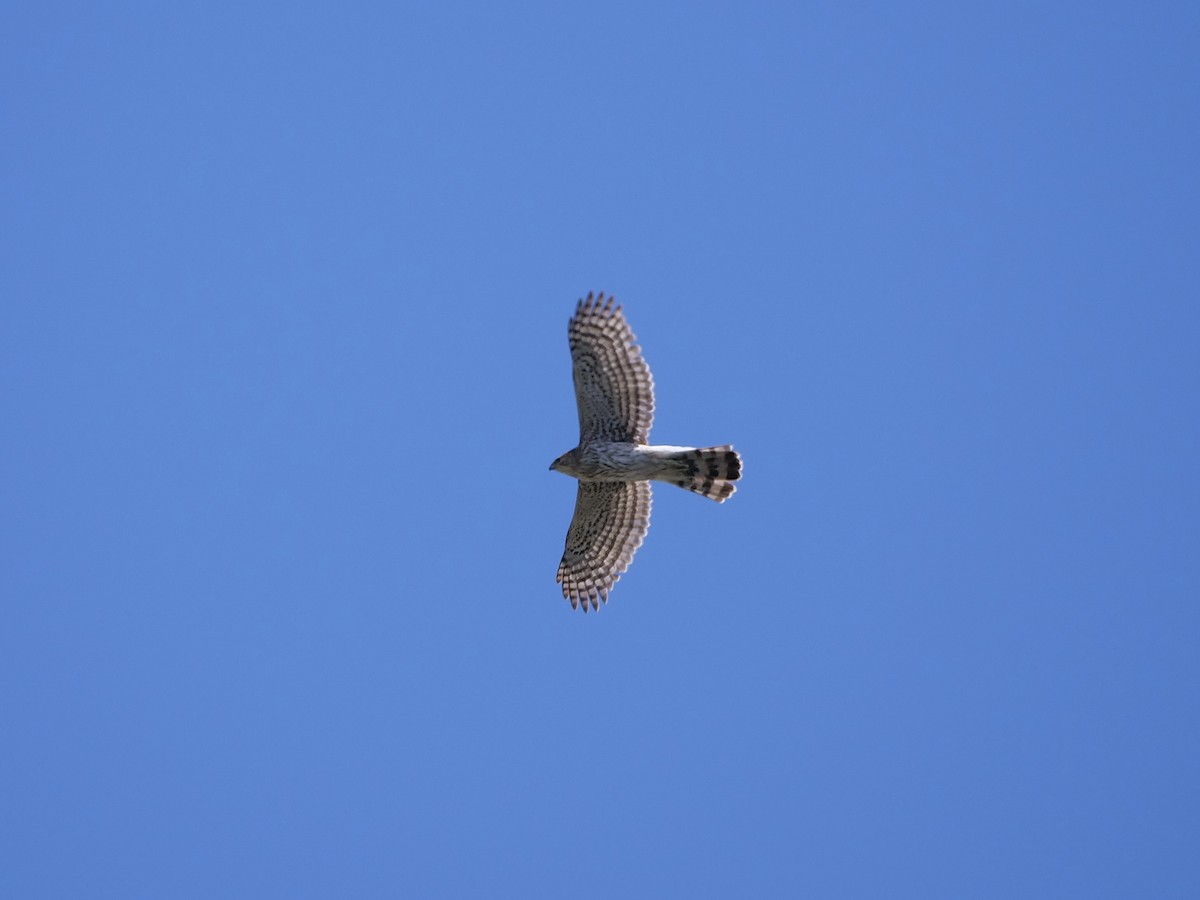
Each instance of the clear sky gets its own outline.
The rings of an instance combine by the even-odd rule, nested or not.
[[[465,897],[1200,897],[1200,8],[1194,3],[587,3],[225,4],[221,3],[10,3],[0,30],[0,591],[0,896],[16,898]],[[575,485],[546,467],[577,438],[565,327],[576,300],[589,290],[616,292],[655,372],[658,443],[734,443],[746,459],[742,489],[723,507],[666,485],[656,489],[653,527],[635,562],[598,615],[573,613],[554,582]]]

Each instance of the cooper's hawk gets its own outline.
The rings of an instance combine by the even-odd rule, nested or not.
[[[576,503],[557,577],[571,606],[596,609],[631,562],[648,529],[651,506],[650,480],[665,481],[722,502],[732,495],[741,473],[741,459],[730,445],[702,448],[647,445],[654,409],[652,376],[620,307],[612,299],[590,294],[578,303],[568,331],[580,425],[579,445],[554,461],[549,468],[573,476],[579,481]]]

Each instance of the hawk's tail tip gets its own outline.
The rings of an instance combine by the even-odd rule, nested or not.
[[[742,459],[730,444],[711,447],[689,450],[679,455],[685,466],[681,478],[675,482],[678,486],[702,495],[719,503],[724,502],[736,492],[733,482],[740,479],[742,472]]]

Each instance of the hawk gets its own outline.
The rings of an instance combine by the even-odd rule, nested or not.
[[[573,608],[596,609],[631,562],[648,529],[651,506],[650,480],[665,481],[722,503],[732,495],[741,473],[741,457],[728,445],[700,448],[647,444],[654,411],[653,377],[619,305],[615,306],[613,297],[589,295],[578,303],[568,331],[580,428],[579,445],[556,459],[549,468],[578,479],[577,499],[556,578]]]

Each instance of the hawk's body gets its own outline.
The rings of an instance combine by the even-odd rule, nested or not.
[[[589,296],[579,303],[568,328],[580,425],[580,445],[557,459],[550,467],[580,480],[576,504],[557,578],[573,607],[596,608],[629,565],[648,528],[651,503],[649,480],[667,481],[722,502],[734,493],[742,462],[731,446],[700,448],[647,445],[654,409],[652,377],[632,332],[612,298]]]

